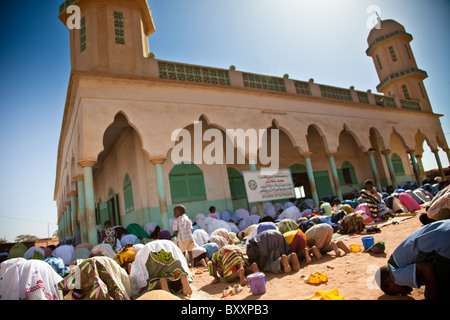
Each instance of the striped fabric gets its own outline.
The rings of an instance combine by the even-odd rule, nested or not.
[[[209,274],[212,276],[216,275],[216,272],[223,273],[223,277],[228,277],[239,269],[241,265],[246,266],[246,260],[242,252],[238,248],[232,249],[224,247],[222,249],[212,255],[210,262],[211,261],[208,265]]]
[[[378,205],[381,201],[377,193],[374,194],[368,190],[362,189],[360,193],[360,195],[363,199],[368,205],[372,216],[372,218],[374,218],[378,217],[379,210]]]

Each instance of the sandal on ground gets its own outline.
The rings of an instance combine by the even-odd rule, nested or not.
[[[223,297],[226,297],[233,293],[233,288],[228,286],[223,290]]]
[[[316,272],[316,273],[318,276],[321,282],[322,283],[326,283],[328,280],[327,276],[323,273],[319,272]]]
[[[321,282],[320,278],[318,277],[320,276],[315,273],[311,273],[308,279],[307,277],[305,280],[306,283],[315,284],[320,284]]]

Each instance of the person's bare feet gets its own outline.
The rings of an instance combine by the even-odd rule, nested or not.
[[[335,242],[331,242],[331,245],[335,253],[336,257],[338,257],[342,254],[341,253],[338,248]]]
[[[188,281],[187,276],[186,274],[182,274],[181,277],[181,281],[183,290],[183,294],[187,296],[190,296],[192,294],[192,290],[190,286]]]
[[[347,254],[351,252],[349,248],[341,241],[338,241],[337,244],[337,246],[341,249]]]
[[[311,260],[309,248],[305,248],[305,254],[306,264],[310,264],[312,260]]]
[[[251,266],[253,274],[254,273],[259,271],[259,269],[257,265],[256,262],[253,262]]]
[[[214,281],[213,279],[212,284],[215,284],[220,282],[220,278],[216,277],[214,277]]]
[[[281,257],[281,262],[284,269],[285,274],[290,273],[292,270],[288,262],[287,256],[284,253]]]
[[[291,259],[292,269],[293,271],[297,271],[300,270],[300,264],[296,253],[295,252],[291,254]]]
[[[169,292],[170,292],[166,278],[160,278],[159,281],[160,286],[162,290]]]
[[[317,259],[319,260],[323,257],[322,256],[319,250],[316,246],[314,246],[311,248],[312,252]]]
[[[246,286],[247,285],[247,281],[245,275],[245,269],[242,267],[241,267],[238,272],[239,272],[240,285],[242,286]]]

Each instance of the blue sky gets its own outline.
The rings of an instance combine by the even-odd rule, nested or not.
[[[160,59],[224,68],[235,65],[238,70],[277,76],[288,73],[292,79],[305,80],[313,77],[315,82],[347,88],[354,85],[357,90],[376,90],[378,78],[371,59],[366,56],[368,30],[366,22],[370,15],[365,10],[371,5],[378,5],[382,19],[394,19],[403,25],[414,36],[411,46],[419,68],[427,71],[429,78],[424,82],[435,113],[443,114],[441,121],[446,138],[450,140],[449,73],[448,53],[450,48],[450,0],[226,0],[149,0],[157,31],[149,39],[150,49]],[[69,43],[68,29],[58,20],[58,9],[63,0],[25,1],[2,1],[4,16],[1,20],[2,44],[0,51],[0,110],[1,114],[0,139],[0,238],[5,237],[12,242],[18,234],[30,234],[45,238],[56,230],[57,209],[53,198],[57,150],[70,70]],[[424,163],[426,170],[437,167],[433,154],[425,146]],[[448,158],[441,151],[440,156],[444,166],[448,166]]]

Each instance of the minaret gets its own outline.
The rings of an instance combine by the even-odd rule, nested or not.
[[[414,105],[420,104],[420,110],[427,112],[432,112],[431,107],[423,81],[428,77],[426,72],[418,68],[410,44],[413,38],[411,34],[407,33],[402,25],[393,20],[380,20],[378,24],[370,31],[367,41],[369,46],[365,53],[372,58],[379,78],[380,83],[377,87],[377,91],[382,93],[387,96],[399,97],[403,102],[401,107],[414,109]]]
[[[88,71],[134,75],[144,75],[148,72],[145,67],[145,61],[149,53],[148,38],[155,30],[153,19],[148,5],[147,0],[110,0],[106,1],[96,0],[67,0],[60,6],[59,19],[69,28],[70,38],[71,68],[77,71]],[[67,12],[67,8],[72,5],[78,6],[79,12],[80,28],[70,29],[67,21],[74,17],[75,12]]]

